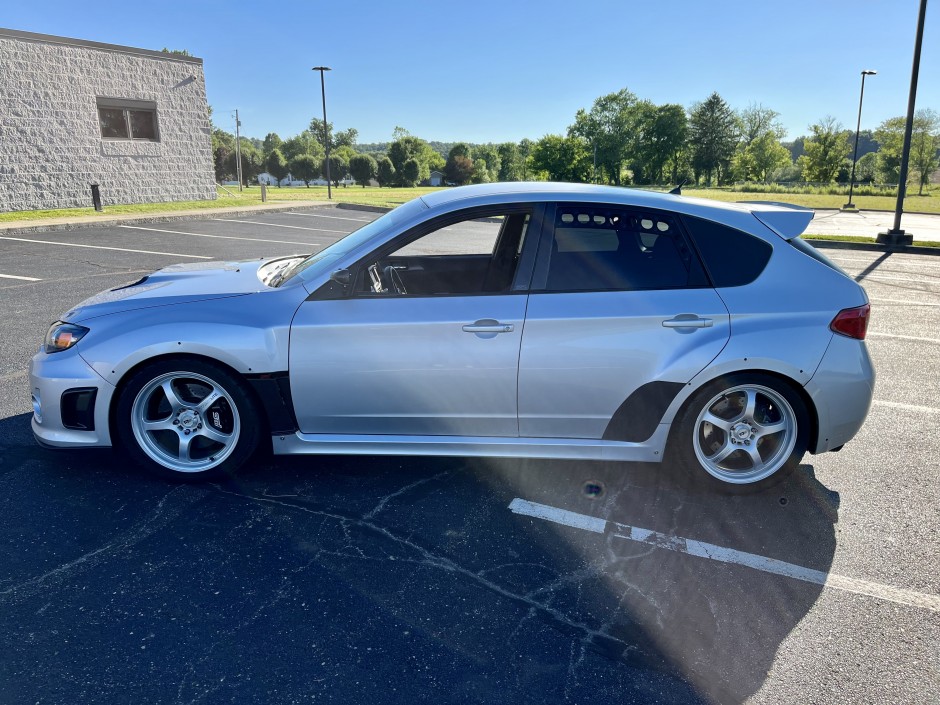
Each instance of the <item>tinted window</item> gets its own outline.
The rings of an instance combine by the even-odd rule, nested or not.
[[[810,244],[805,241],[799,236],[788,241],[789,243],[802,252],[832,269],[848,276],[842,269]]]
[[[773,250],[771,245],[758,238],[739,230],[710,221],[686,215],[684,220],[716,288],[731,287],[745,285],[755,280],[765,268]]]
[[[692,256],[672,217],[664,214],[650,214],[590,205],[560,205],[556,212],[552,245],[545,288],[550,291],[587,291],[669,289],[689,286]]]

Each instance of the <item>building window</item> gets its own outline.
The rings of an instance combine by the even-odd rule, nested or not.
[[[97,107],[102,139],[159,141],[156,110],[156,103],[152,102],[104,98],[97,98]]]

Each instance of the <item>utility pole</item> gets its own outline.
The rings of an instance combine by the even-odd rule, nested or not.
[[[240,121],[238,115],[238,109],[235,109],[236,148],[236,169],[238,182],[238,186],[240,193],[242,190],[242,166],[240,154],[240,134],[239,130],[240,126]]]
[[[912,73],[900,171],[894,225],[892,229],[877,235],[876,242],[890,247],[911,245],[913,241],[913,235],[905,232],[901,227],[901,221],[904,199],[906,195],[906,184],[908,173],[910,152],[920,60],[927,0],[921,0],[920,5],[916,34]]]

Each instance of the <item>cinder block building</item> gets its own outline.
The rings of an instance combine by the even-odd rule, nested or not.
[[[211,147],[211,136],[202,60],[180,55],[0,28],[0,211],[64,208],[92,205],[90,185],[98,184],[104,205],[189,200],[216,199]]]

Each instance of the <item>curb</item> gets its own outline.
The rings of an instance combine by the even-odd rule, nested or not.
[[[334,207],[341,209],[360,211],[382,213],[386,213],[395,210],[391,207],[375,206],[363,204],[343,203],[337,203]]]
[[[0,222],[0,234],[21,234],[56,231],[66,231],[94,227],[112,227],[137,223],[161,223],[177,221],[202,220],[223,216],[274,213],[290,211],[299,211],[322,208],[336,208],[341,204],[331,203],[311,202],[310,205],[291,205],[263,207],[208,209],[202,212],[171,214],[156,214],[136,216],[119,216],[97,220],[85,220],[61,223],[50,223],[35,225],[21,225],[6,227]]]
[[[888,247],[874,243],[868,243],[848,242],[829,240],[820,240],[808,238],[803,240],[818,249],[833,249],[856,250],[897,254],[908,254],[940,256],[940,248],[912,246],[900,247]]]

